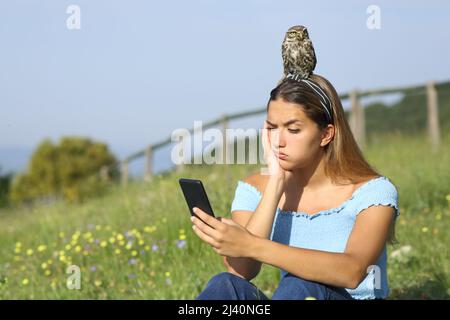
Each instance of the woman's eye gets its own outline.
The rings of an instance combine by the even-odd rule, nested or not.
[[[297,129],[288,129],[289,132],[293,133],[297,133],[301,130]]]
[[[271,130],[275,129],[276,128],[269,127],[266,129]]]

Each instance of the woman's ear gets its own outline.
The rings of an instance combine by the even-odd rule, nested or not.
[[[330,124],[328,124],[326,128],[323,131],[322,135],[322,139],[320,145],[322,147],[326,146],[329,143],[333,140],[335,132],[335,128],[334,125]]]

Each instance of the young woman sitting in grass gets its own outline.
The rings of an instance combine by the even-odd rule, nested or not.
[[[267,108],[267,118],[264,125],[262,140],[268,172],[254,174],[238,182],[231,208],[232,219],[215,219],[196,208],[196,213],[200,219],[193,219],[193,227],[197,236],[223,257],[227,271],[213,276],[197,299],[269,299],[250,281],[259,274],[263,262],[281,269],[281,280],[271,299],[304,299],[310,297],[318,299],[385,299],[388,295],[386,243],[393,240],[395,219],[398,215],[398,194],[396,188],[388,178],[377,173],[365,160],[353,137],[345,117],[341,102],[333,86],[323,77],[313,74],[307,79],[298,80],[286,78],[271,92]]]

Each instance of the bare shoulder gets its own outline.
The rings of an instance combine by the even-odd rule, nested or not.
[[[257,172],[245,178],[243,181],[251,185],[256,188],[259,192],[263,193],[264,190],[267,183],[267,178],[269,178],[265,175],[262,175],[258,172]]]

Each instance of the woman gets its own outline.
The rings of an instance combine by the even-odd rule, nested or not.
[[[196,208],[196,212],[200,219],[193,219],[193,227],[195,234],[222,256],[228,272],[220,273],[212,278],[197,299],[268,299],[265,295],[249,281],[259,274],[262,262],[280,268],[282,278],[271,299],[304,299],[310,297],[318,299],[385,299],[389,293],[386,265],[386,243],[393,240],[395,220],[398,214],[398,196],[396,188],[387,177],[380,175],[366,162],[351,133],[341,103],[334,87],[324,77],[314,74],[306,79],[286,78],[270,93],[262,139],[269,174],[255,174],[238,183],[232,205],[232,219],[221,218],[217,220]]]

